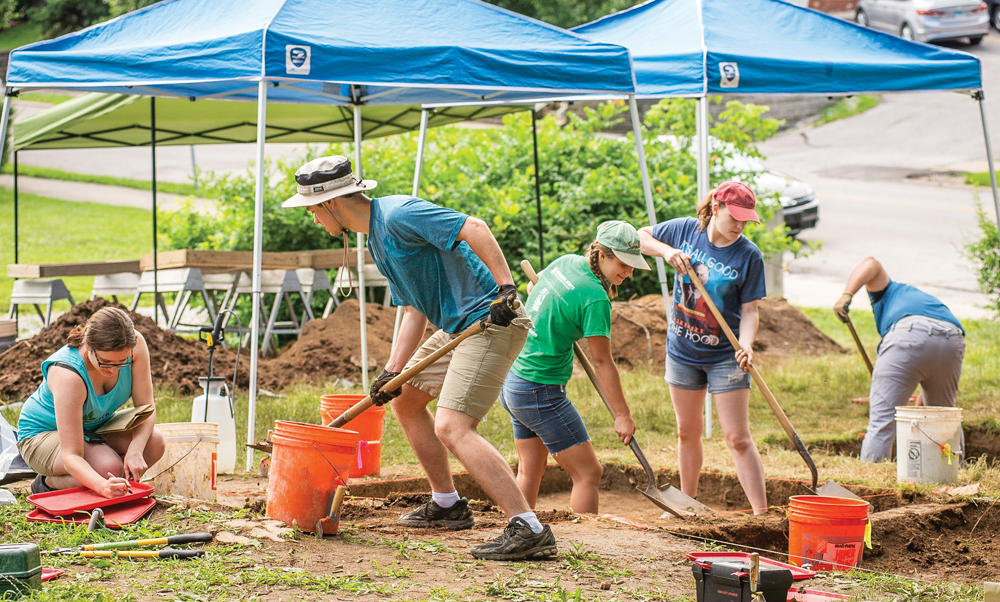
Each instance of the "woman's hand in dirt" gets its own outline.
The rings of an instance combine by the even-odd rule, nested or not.
[[[614,428],[616,433],[624,444],[628,445],[636,429],[634,421],[630,415],[620,415],[615,418]]]
[[[744,372],[749,372],[749,367],[753,362],[753,354],[752,345],[743,345],[741,342],[741,348],[736,352],[735,356],[740,368],[744,370]]]
[[[687,254],[678,249],[674,249],[664,255],[664,259],[680,274],[687,274],[688,267],[690,266],[691,257]]]
[[[138,481],[146,471],[148,467],[143,454],[143,450],[134,450],[130,447],[124,458],[124,476],[134,481]]]
[[[110,499],[123,496],[128,492],[129,483],[125,478],[112,476],[114,475],[109,472],[109,477],[105,482],[102,488],[98,493],[105,497]]]

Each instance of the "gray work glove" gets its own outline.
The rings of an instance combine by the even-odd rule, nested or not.
[[[834,306],[833,310],[837,317],[845,324],[850,321],[849,314],[849,307],[854,295],[844,292]]]

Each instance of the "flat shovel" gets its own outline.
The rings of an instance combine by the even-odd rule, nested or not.
[[[865,349],[857,333],[849,316],[845,322],[869,371],[870,375],[873,373],[873,366]]]
[[[669,485],[662,490],[658,489],[656,477],[650,465],[633,434],[628,444],[648,477],[646,490],[635,488],[658,507],[679,518],[684,518],[694,515],[717,516],[717,512],[685,494],[678,489]],[[594,367],[590,360],[585,354],[579,342],[574,342],[574,354],[583,367],[602,401],[614,418],[615,413],[599,384]],[[522,260],[521,266],[531,282],[537,284],[538,276],[528,260]]]
[[[748,365],[751,376],[765,398],[769,406],[811,472],[811,490],[820,496],[861,499],[848,490],[832,481],[828,481],[821,487],[817,487],[818,473],[814,461],[792,425],[754,365]],[[696,287],[702,296],[735,350],[741,349],[738,340],[718,309],[698,276],[689,264],[686,271],[689,279]]]

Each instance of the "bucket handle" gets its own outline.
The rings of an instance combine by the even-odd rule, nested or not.
[[[199,433],[197,442],[183,455],[179,459],[169,466],[152,477],[144,476],[141,480],[141,482],[147,482],[155,479],[165,473],[169,471],[189,455],[203,442],[205,438],[204,434]]]
[[[952,450],[949,443],[940,443],[924,431],[919,425],[918,420],[912,419],[910,422],[911,427],[918,431],[939,448],[948,461],[949,465],[954,460],[959,458],[963,452],[961,449],[957,450]]]
[[[350,492],[347,480],[340,473],[334,465],[330,462],[322,451],[313,443],[313,447],[321,456],[334,471],[337,476],[345,487],[347,487],[347,492],[350,496]]]

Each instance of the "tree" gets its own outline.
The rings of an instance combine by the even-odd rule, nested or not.
[[[55,37],[85,28],[108,17],[109,13],[108,5],[102,0],[48,0],[45,5],[38,8],[29,8],[27,12],[29,19],[33,22],[40,24],[46,37]]]
[[[485,0],[491,4],[564,28],[571,28],[624,9],[639,3],[643,0]]]
[[[116,17],[156,3],[162,0],[104,0],[109,9],[109,17]]]

